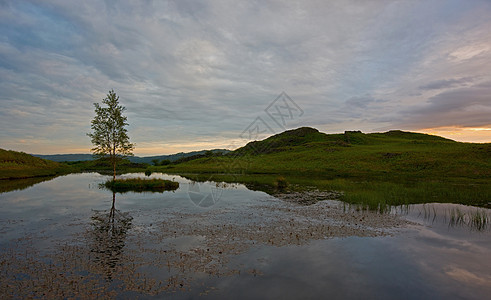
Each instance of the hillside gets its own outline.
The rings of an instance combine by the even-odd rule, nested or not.
[[[403,179],[461,177],[480,179],[491,178],[491,144],[462,143],[432,135],[400,131],[367,134],[357,131],[348,131],[342,134],[326,134],[312,128],[305,127],[277,134],[261,141],[254,141],[222,157],[197,159],[167,168],[179,172],[236,173],[298,175],[316,175],[333,178],[399,178]]]
[[[326,134],[312,128],[304,127],[275,135],[261,141],[254,141],[224,156],[202,158],[163,167],[152,167],[151,170],[185,175],[194,180],[209,180],[244,183],[251,188],[273,193],[280,180],[290,183],[289,188],[293,190],[315,188],[325,190],[342,192],[342,200],[377,210],[384,211],[395,205],[436,202],[453,203],[491,207],[491,144],[462,143],[436,136],[395,130],[390,132],[365,134],[358,131],[350,131],[340,134]]]
[[[69,172],[70,169],[65,165],[55,162],[35,157],[31,155],[21,152],[11,151],[0,149],[0,179],[23,178],[46,176],[52,176]]]

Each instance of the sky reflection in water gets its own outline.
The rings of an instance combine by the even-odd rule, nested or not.
[[[200,295],[205,298],[317,298],[321,297],[344,298],[414,299],[429,298],[467,298],[482,299],[491,293],[491,262],[488,258],[491,253],[491,236],[489,228],[479,232],[464,226],[449,226],[450,210],[457,208],[463,211],[475,209],[462,206],[433,204],[412,206],[401,216],[414,223],[405,228],[380,232],[393,233],[393,236],[366,237],[359,233],[353,236],[341,230],[339,236],[325,239],[318,236],[274,240],[277,228],[263,228],[275,223],[277,227],[286,226],[285,232],[305,232],[302,224],[317,225],[307,215],[313,210],[334,209],[335,203],[320,203],[311,208],[302,208],[290,203],[284,203],[262,192],[251,191],[241,184],[221,186],[212,206],[206,207],[198,206],[189,193],[202,193],[205,198],[217,187],[215,183],[190,184],[189,180],[176,176],[156,174],[151,176],[179,181],[181,185],[176,192],[116,194],[114,210],[112,192],[98,188],[108,177],[96,174],[73,174],[37,184],[27,189],[0,194],[0,254],[3,261],[13,261],[7,253],[28,251],[22,248],[34,249],[39,257],[51,257],[52,253],[71,252],[82,261],[76,268],[82,274],[93,274],[98,286],[104,286],[103,291],[129,296],[186,298]],[[175,286],[168,289],[147,289],[137,280],[138,276]],[[292,215],[296,223],[288,225],[269,221],[290,218]],[[120,227],[115,226],[115,215],[119,216]],[[337,221],[325,220],[335,229]],[[3,265],[2,280],[6,279],[6,269]],[[143,176],[143,174],[130,174],[125,177]],[[188,282],[182,281],[184,277],[194,278]],[[430,210],[438,216],[428,217]],[[122,278],[121,273],[129,274],[127,278]],[[31,281],[35,281],[36,274],[32,274]]]

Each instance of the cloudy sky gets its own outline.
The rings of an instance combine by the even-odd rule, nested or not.
[[[66,153],[89,153],[92,144],[87,136],[94,113],[93,102],[100,102],[112,88],[119,95],[129,121],[129,134],[138,155],[166,154],[212,148],[233,148],[243,145],[248,140],[302,126],[311,126],[328,133],[338,133],[348,129],[374,132],[398,129],[438,134],[460,141],[491,142],[491,1],[480,0],[336,1],[194,1],[186,0],[164,1],[81,1],[51,0],[43,1],[0,1],[0,148],[43,154]]]

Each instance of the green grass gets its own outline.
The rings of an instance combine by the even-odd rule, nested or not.
[[[456,203],[475,206],[489,207],[491,196],[491,185],[488,181],[480,180],[463,181],[459,180],[435,181],[388,181],[345,178],[324,178],[320,176],[302,176],[288,175],[281,179],[288,183],[285,191],[300,191],[317,189],[324,190],[342,192],[342,197],[338,199],[365,209],[376,210],[383,212],[387,210],[392,206],[427,203]],[[214,181],[231,183],[238,182],[253,190],[260,190],[270,194],[278,192],[278,175],[262,174],[181,174],[182,176],[195,181]]]
[[[21,152],[11,151],[0,149],[0,179],[8,179],[27,178],[49,176],[53,176],[70,173],[73,170],[67,165],[47,160],[31,156],[31,155]]]
[[[156,171],[166,171],[182,173],[215,173],[305,175],[323,176],[327,178],[355,178],[388,180],[413,178],[417,179],[432,178],[430,179],[465,178],[474,179],[491,178],[491,144],[458,143],[437,137],[433,139],[429,136],[416,134],[412,135],[380,134],[353,134],[345,140],[353,141],[355,135],[357,144],[348,143],[342,140],[340,135],[327,135],[320,133],[305,137],[305,143],[300,143],[298,136],[293,139],[290,147],[285,141],[290,141],[286,137],[259,142],[255,142],[222,157],[214,157],[202,158],[182,163],[159,167],[151,167]],[[264,152],[255,155],[251,147],[264,148]]]
[[[176,190],[179,186],[179,183],[174,181],[159,179],[151,179],[133,178],[128,179],[120,179],[112,180],[105,182],[104,186],[114,192],[119,192],[121,193],[130,191],[141,192],[147,191],[154,192],[159,192]]]
[[[275,186],[280,190],[284,190],[288,187],[288,183],[286,179],[282,176],[280,176],[276,179],[275,184]]]
[[[113,170],[112,166],[108,159],[101,158],[96,160],[61,163],[43,159],[21,152],[11,151],[0,149],[0,179],[15,179],[39,177],[50,176],[55,176],[65,174],[81,172],[98,172],[102,174],[112,174]],[[141,172],[147,170],[148,164],[140,163],[133,163],[126,159],[122,159],[117,166],[117,174],[133,172]]]
[[[113,174],[113,168],[111,162],[106,158],[99,158],[99,159],[87,161],[81,161],[67,162],[66,164],[78,172],[97,172],[103,174]],[[134,172],[142,172],[146,170],[149,165],[144,163],[134,163],[126,159],[121,159],[117,164],[116,168],[116,172],[119,174]]]
[[[384,133],[364,134],[360,132],[347,132],[343,134],[325,134],[311,128],[301,128],[296,130],[287,131],[262,141],[253,142],[239,149],[221,157],[207,157],[161,167],[149,167],[153,171],[178,174],[199,174],[203,177],[225,178],[224,182],[233,179],[243,183],[275,186],[275,179],[282,175],[290,183],[295,183],[299,186],[314,186],[319,188],[344,192],[343,200],[349,203],[360,204],[372,209],[382,210],[392,205],[435,202],[458,203],[471,205],[488,206],[491,199],[491,144],[462,143],[431,135],[399,131],[391,131]]]
[[[305,189],[314,187],[325,190],[336,190],[344,193],[341,200],[371,209],[383,210],[395,205],[436,202],[447,203],[457,203],[489,207],[491,200],[491,144],[462,143],[431,135],[399,131],[391,131],[383,133],[364,134],[360,132],[346,132],[342,134],[325,134],[311,128],[301,128],[281,133],[262,141],[253,142],[241,148],[222,156],[207,155],[163,166],[136,165],[124,160],[118,167],[118,172],[161,172],[188,176],[193,179],[243,183],[250,188],[272,193],[278,185],[278,178],[283,177],[288,184],[286,189]],[[106,160],[71,163],[72,170],[85,171],[110,172],[111,168]],[[32,161],[27,157],[19,170],[24,174],[53,171],[48,166],[49,162]],[[3,168],[0,172],[3,176],[8,169]],[[31,170],[31,163],[37,167]]]
[[[331,189],[344,191],[343,201],[353,204],[356,204],[368,209],[382,211],[388,210],[392,206],[426,203],[457,203],[476,206],[488,206],[491,198],[491,185],[488,183],[476,183],[472,184],[468,183],[431,181],[397,182],[371,181],[358,182],[347,180],[334,180],[325,185],[327,189]]]

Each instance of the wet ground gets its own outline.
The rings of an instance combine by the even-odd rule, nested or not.
[[[475,216],[490,218],[490,210],[454,205],[429,204],[395,208],[390,215],[361,211],[330,199],[336,197],[336,193],[313,191],[306,195],[279,194],[274,197],[262,192],[252,191],[240,184],[198,183],[176,176],[151,175],[181,182],[176,192],[114,194],[98,187],[107,177],[96,174],[72,174],[32,186],[28,189],[0,194],[0,293],[3,298],[52,297],[105,298],[157,298],[168,297],[177,299],[200,298],[282,298],[286,299],[330,297],[335,298],[368,298],[391,299],[452,298],[481,299],[491,293],[491,260],[491,233],[486,223],[473,223]],[[134,178],[143,174],[124,175]]]

